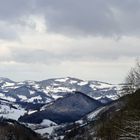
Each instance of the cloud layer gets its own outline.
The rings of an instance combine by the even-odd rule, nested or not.
[[[29,1],[23,0],[12,0],[14,1],[7,0],[3,1],[1,0],[0,9],[0,20],[5,21],[11,24],[15,24],[19,23],[22,24],[25,22],[23,18],[36,15],[44,18],[48,29],[50,32],[54,32],[70,34],[74,35],[75,32],[78,35],[89,35],[110,36],[115,35],[119,36],[124,35],[139,35],[140,29],[139,30],[140,18],[139,19],[140,11],[140,0],[113,0],[103,1],[105,0],[74,0],[68,1],[62,0],[56,1],[58,0],[49,1],[51,0],[27,0]]]
[[[122,80],[121,75],[125,75],[134,61],[135,58],[139,56],[140,48],[140,27],[139,29],[140,21],[140,0],[110,0],[106,1],[102,0],[73,0],[69,1],[63,0],[52,0],[54,1],[46,0],[4,0],[5,1],[0,0],[0,63],[2,67],[0,69],[2,76],[9,76],[15,79],[25,79],[21,75],[25,73],[32,79],[43,79],[49,77],[72,76],[87,79],[97,79],[107,81],[107,80],[117,82]],[[100,73],[103,71],[109,71],[110,75],[109,78]],[[69,70],[65,71],[65,67],[69,67]]]

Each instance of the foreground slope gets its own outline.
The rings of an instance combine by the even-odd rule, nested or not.
[[[82,117],[99,107],[103,105],[98,101],[91,98],[80,92],[76,92],[75,94],[70,94],[67,96],[63,98],[57,100],[52,104],[51,105],[42,107],[41,111],[33,113],[33,114],[28,115],[28,114],[21,117],[20,117],[19,121],[31,123],[41,123],[44,119],[48,119],[56,123],[61,124],[59,123],[73,122],[80,119]]]
[[[0,118],[0,140],[42,140],[42,138],[37,134],[30,129],[26,127],[25,126],[20,124],[16,121],[7,119]],[[48,139],[43,139],[46,140]]]
[[[123,98],[123,101],[126,102],[126,106],[122,109],[118,111],[115,115],[109,118],[105,118],[105,120],[103,121],[107,121],[104,123],[105,127],[104,128],[103,124],[97,132],[98,136],[105,140],[110,139],[116,139],[127,140],[125,139],[134,140],[139,140],[140,138],[140,89],[133,94],[127,96]]]
[[[89,139],[92,140],[96,139],[97,140],[139,140],[140,138],[140,89],[133,94],[124,96],[116,102],[106,107],[106,110],[105,110],[98,116],[97,121],[91,122],[87,125],[81,128],[73,128],[73,129],[70,133],[66,134],[65,140],[76,140],[80,139],[85,140]]]

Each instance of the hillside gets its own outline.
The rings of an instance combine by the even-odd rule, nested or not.
[[[98,117],[97,121],[91,122],[87,125],[83,127],[79,128],[75,128],[69,133],[68,133],[64,139],[67,140],[79,140],[80,138],[83,140],[95,140],[93,139],[99,140],[97,139],[104,140],[135,140],[133,139],[138,140],[140,139],[140,90],[139,90],[134,93],[135,94],[127,95],[119,99],[118,101],[114,103],[111,105],[107,106],[107,109],[101,113]],[[116,107],[114,109],[114,104],[115,104]]]
[[[103,105],[98,101],[93,99],[80,92],[76,92],[75,94],[71,94],[66,97],[59,99],[52,104],[51,105],[42,107],[41,111],[36,112],[28,115],[28,114],[25,115],[19,118],[19,122],[20,121],[28,123],[40,123],[44,120],[42,119],[48,119],[58,124],[63,123],[69,122],[73,122],[78,120],[82,118],[85,115],[93,111],[97,108],[101,107]]]
[[[126,101],[126,106],[122,109],[118,111],[114,115],[114,116],[109,118],[107,117],[102,121],[106,122],[104,123],[103,124],[97,132],[98,136],[105,140],[112,139],[119,139],[123,140],[130,139],[128,140],[140,139],[140,90],[139,90],[134,93],[135,94],[129,95],[127,96],[122,99],[125,103]]]

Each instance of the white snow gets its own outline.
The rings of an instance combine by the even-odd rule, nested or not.
[[[59,86],[59,84],[53,83],[52,87],[53,86]]]
[[[97,96],[99,97],[92,97],[96,100],[98,100],[102,98],[102,96]]]
[[[52,96],[54,99],[63,98],[63,96],[59,96],[59,95],[52,94]]]
[[[95,88],[100,89],[109,88],[113,88],[115,86],[110,84],[104,83],[102,83],[98,82],[97,84],[93,83],[90,84],[90,87],[95,90]]]
[[[0,93],[0,97],[6,96],[2,93]]]
[[[29,80],[23,82],[27,83],[26,82],[30,85],[34,85],[35,83],[35,81]]]
[[[87,81],[83,81],[77,84],[80,86],[83,86],[89,83]]]
[[[75,89],[71,89],[67,87],[55,87],[57,88],[53,87],[55,88],[49,86],[47,87],[46,88],[47,92],[51,92],[55,93],[62,92],[73,92],[74,90]]]
[[[18,95],[19,98],[23,100],[26,100],[28,98],[26,96],[22,95]]]
[[[106,97],[112,99],[113,100],[117,100],[119,97],[117,94],[115,95],[106,95]]]
[[[24,85],[26,83],[22,82],[18,82],[18,85]]]
[[[75,80],[70,80],[70,83],[73,84],[77,83],[77,81]]]
[[[39,89],[41,87],[37,84],[35,84],[32,86],[36,89]]]
[[[4,86],[14,86],[16,84],[14,83],[5,82]]]
[[[30,95],[32,95],[36,92],[31,90],[29,91],[30,93]]]
[[[50,120],[44,119],[41,124],[43,126],[47,126],[56,125],[56,123],[54,123],[54,122]]]
[[[80,120],[76,121],[76,123],[81,124],[83,124],[83,120]]]
[[[29,115],[33,113],[37,112],[37,110],[30,110],[28,113]]]
[[[51,126],[51,127],[39,129],[35,130],[36,132],[42,135],[46,134],[47,132],[50,136],[52,134],[54,129],[58,127],[56,126]]]
[[[43,92],[48,96],[50,96],[49,91],[50,90],[44,89],[38,89],[38,91]]]
[[[35,99],[40,100],[42,99],[40,95],[39,96],[33,97],[32,97],[26,101],[30,102],[33,102]]]
[[[65,82],[70,78],[60,78],[58,79],[54,80],[57,82]]]
[[[10,108],[10,106],[6,105],[1,105],[0,108],[0,116],[2,117],[3,116],[5,118],[13,119],[14,120],[18,120],[18,119],[21,115],[25,114],[26,111],[24,109],[20,108],[18,109]]]
[[[88,120],[92,120],[93,119],[98,115],[100,111],[104,109],[106,107],[101,107],[103,108],[100,108],[91,113],[87,115]]]
[[[1,96],[1,98],[9,101],[14,102],[16,101],[16,99],[9,96],[5,97],[7,96]]]

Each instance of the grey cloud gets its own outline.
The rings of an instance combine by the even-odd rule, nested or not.
[[[139,25],[140,23],[140,17],[139,19],[140,11],[140,1],[138,0],[129,1],[127,0],[107,0],[109,1],[101,0],[73,0],[69,1],[63,0],[59,1],[39,0],[41,1],[37,1],[38,8],[37,10],[42,13],[45,13],[46,22],[50,31],[58,32],[63,33],[70,34],[74,35],[74,33],[78,34],[87,35],[93,35],[110,36],[115,35],[119,36],[124,35],[139,35],[140,31]]]
[[[135,35],[140,35],[140,27],[139,29],[140,21],[139,17],[140,13],[140,0],[106,0],[108,1],[102,0],[72,0],[68,1],[64,0],[28,0],[3,0],[5,1],[0,0],[0,20],[6,20],[6,21],[14,24],[14,22],[20,23],[22,18],[23,17],[33,15],[38,15],[43,16],[46,20],[46,26],[50,32],[56,32],[71,35],[87,35],[112,36]]]
[[[33,5],[32,7],[33,3],[32,4],[31,0],[11,0],[13,1],[9,0],[0,0],[0,20],[8,21],[11,22],[15,22],[21,18],[23,16],[27,15],[31,12]]]
[[[49,31],[53,31],[63,33],[69,34],[73,34],[74,35],[73,33],[85,35],[111,35],[116,32],[118,32],[118,27],[116,26],[116,22],[110,9],[109,4],[108,6],[109,3],[105,1],[90,0],[86,1],[85,0],[81,0],[73,1],[75,0],[69,1],[61,0],[61,2],[59,1],[48,1],[50,2],[42,0],[37,4],[44,8],[40,9],[40,12],[45,13],[46,22],[49,29]]]
[[[18,28],[17,30],[17,26],[21,24],[22,26],[23,22],[22,18],[26,16],[29,16],[32,10],[32,8],[33,2],[32,4],[30,0],[29,1],[23,0],[0,0],[0,39],[5,40],[12,40],[19,39],[20,34]]]

